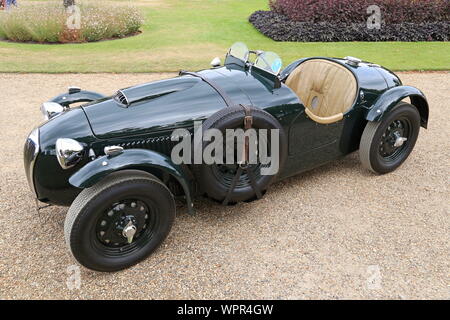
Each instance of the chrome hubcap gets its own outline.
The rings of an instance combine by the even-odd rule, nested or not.
[[[384,158],[396,157],[404,148],[408,139],[410,132],[410,125],[408,119],[401,119],[395,120],[388,126],[386,130],[383,134],[379,143],[379,151],[380,155]]]
[[[402,146],[408,139],[404,137],[398,136],[395,141],[394,146],[395,147],[397,148]]]
[[[149,210],[147,205],[143,201],[134,199],[132,200],[124,200],[114,204],[109,208],[104,213],[97,222],[96,231],[98,239],[100,242],[109,246],[119,248],[133,243],[140,238],[142,234],[150,222]]]
[[[136,234],[137,229],[135,225],[133,224],[131,220],[130,220],[123,230],[122,234],[128,241],[128,243],[132,243],[134,235]]]

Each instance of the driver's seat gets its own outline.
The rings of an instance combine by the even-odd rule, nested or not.
[[[305,111],[310,118],[315,121],[322,124],[328,124],[343,120],[343,114],[353,106],[357,93],[357,82],[355,77],[352,72],[339,63],[324,59],[311,59],[300,64],[288,77],[285,84],[292,89],[298,96],[305,106]]]

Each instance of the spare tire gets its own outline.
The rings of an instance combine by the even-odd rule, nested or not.
[[[255,199],[259,194],[263,194],[276,177],[283,166],[287,156],[287,139],[284,131],[280,123],[270,114],[263,110],[252,107],[246,107],[252,117],[252,127],[257,133],[261,129],[267,129],[267,137],[266,141],[257,141],[258,144],[262,143],[266,143],[267,148],[270,152],[271,135],[270,130],[275,129],[279,129],[279,169],[275,174],[269,175],[262,175],[260,170],[264,167],[269,167],[271,164],[262,164],[257,156],[257,163],[248,165],[245,170],[239,170],[239,165],[236,158],[234,164],[201,164],[193,165],[193,171],[200,190],[205,195],[217,201],[229,203],[236,203],[242,201],[247,201]],[[224,145],[225,143],[226,129],[244,129],[244,125],[245,111],[243,107],[238,105],[222,109],[217,112],[204,121],[201,128],[204,134],[207,129],[217,129],[221,131],[224,138]],[[202,154],[209,141],[203,141],[198,145],[194,145],[194,148],[201,149]],[[235,188],[232,187],[236,174],[240,174],[236,181]],[[235,149],[234,153],[237,154],[237,144],[234,138],[233,144]],[[252,170],[253,174],[248,175],[248,170]],[[253,184],[250,179],[253,175]]]

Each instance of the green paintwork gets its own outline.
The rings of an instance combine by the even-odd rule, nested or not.
[[[143,102],[161,97],[165,95],[183,91],[188,89],[199,83],[199,80],[195,78],[180,78],[176,78],[165,80],[157,81],[121,90],[121,92],[127,96],[128,104],[134,104],[139,102]]]
[[[70,205],[73,200],[81,190],[75,188],[68,183],[68,180],[73,173],[88,162],[88,158],[80,163],[76,167],[66,170],[61,168],[56,158],[55,144],[57,139],[61,137],[69,137],[75,139],[88,147],[97,141],[93,135],[86,117],[82,109],[77,107],[44,123],[39,127],[40,147],[40,151],[37,157],[34,170],[34,182],[38,199],[44,202],[49,202],[61,205]]]
[[[151,86],[147,99],[142,93],[142,86],[127,89],[122,91],[128,96],[140,98],[125,108],[113,98],[107,99],[100,102],[83,106],[92,127],[94,134],[101,139],[108,139],[126,136],[143,135],[157,131],[172,131],[179,127],[193,127],[193,121],[203,121],[211,115],[226,106],[223,100],[212,87],[200,79],[189,76],[184,76],[157,82],[144,86]],[[257,80],[260,75],[255,75],[248,71],[225,68],[218,69],[206,70],[199,72],[216,83],[233,99],[236,104],[250,104],[264,108],[270,108],[298,103],[298,97],[286,86],[274,90],[272,85],[262,80]],[[166,84],[167,80],[177,89],[168,94]]]
[[[377,100],[374,105],[368,113],[366,117],[368,121],[378,122],[393,108],[402,100],[410,96],[412,102],[418,109],[420,113],[421,117],[421,125],[425,128],[427,128],[428,119],[429,113],[429,109],[426,97],[419,89],[413,87],[407,86],[401,86],[390,89],[381,95]]]
[[[183,170],[179,165],[175,165],[168,157],[154,151],[142,149],[129,149],[118,155],[112,157],[108,156],[102,156],[90,162],[83,167],[69,178],[69,183],[75,187],[84,189],[92,186],[111,173],[119,171],[132,169],[145,171],[153,174],[156,170],[168,173],[178,181],[182,187],[185,193],[187,203],[192,204],[191,189],[191,184],[189,176]],[[189,213],[193,212],[192,205],[188,206]]]
[[[69,92],[59,95],[55,97],[50,100],[49,101],[58,103],[66,107],[70,106],[71,104],[83,102],[89,102],[101,99],[105,97],[104,95],[95,92],[82,90],[82,91],[75,93],[69,93]]]
[[[40,126],[40,152],[36,161],[33,180],[38,199],[45,202],[69,205],[81,190],[97,182],[111,172],[131,168],[140,168],[161,177],[170,175],[180,184],[185,194],[189,210],[192,210],[192,199],[197,189],[188,166],[176,166],[170,160],[171,149],[177,143],[170,140],[173,130],[186,127],[192,134],[194,121],[202,121],[226,106],[224,101],[210,85],[198,78],[190,75],[184,75],[173,79],[158,81],[120,90],[129,99],[125,105],[120,100],[87,91],[73,94],[64,94],[52,100],[67,104],[83,101],[92,101],[84,105],[69,110]],[[390,71],[368,63],[363,63],[357,67],[348,66],[342,59],[325,58],[342,64],[354,74],[358,84],[358,94],[353,106],[344,115],[344,120],[328,125],[318,124],[305,115],[305,107],[293,91],[284,84],[286,76],[307,58],[295,61],[282,71],[279,79],[269,73],[253,68],[237,60],[227,59],[225,66],[198,72],[219,86],[235,104],[253,105],[270,113],[280,122],[289,139],[289,157],[277,178],[282,179],[324,164],[358,149],[361,136],[368,121],[378,121],[401,99],[411,95],[411,102],[419,108],[422,118],[422,125],[426,126],[428,118],[428,106],[422,93],[415,88],[402,86],[400,79]],[[58,164],[55,154],[55,143],[58,138],[72,138],[82,143],[96,155],[94,160],[85,155],[84,160],[68,170],[63,170]],[[111,159],[104,155],[104,146],[118,145],[124,148],[124,153]],[[100,165],[107,160],[108,166]],[[375,110],[382,108],[380,114]]]

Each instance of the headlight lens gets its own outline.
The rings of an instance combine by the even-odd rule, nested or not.
[[[76,140],[65,138],[61,138],[56,141],[56,152],[57,158],[59,163],[63,169],[68,169],[74,166],[83,158],[83,154],[84,146]]]

